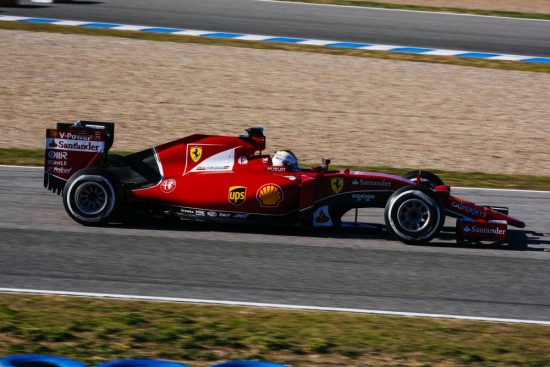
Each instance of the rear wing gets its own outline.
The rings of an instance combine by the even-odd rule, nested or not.
[[[75,123],[58,123],[56,129],[47,129],[45,147],[44,186],[57,194],[61,193],[67,181],[74,173],[83,168],[94,166],[106,156],[114,141],[114,123],[108,122],[84,121],[79,121]]]

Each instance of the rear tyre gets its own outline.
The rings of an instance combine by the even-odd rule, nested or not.
[[[67,212],[72,219],[84,225],[97,226],[108,223],[113,217],[119,208],[122,197],[122,191],[118,182],[109,172],[102,168],[95,167],[83,169],[74,174],[67,182],[63,191],[63,198],[64,206]]]
[[[410,185],[401,188],[394,192],[387,202],[384,213],[384,217],[387,229],[395,238],[407,244],[423,244],[427,243],[431,240],[440,232],[445,220],[445,213],[444,206],[434,192],[424,186],[418,185]]]
[[[428,171],[420,171],[420,180],[420,184],[433,188],[440,185],[445,185],[442,179],[436,175]],[[417,175],[419,171],[415,170],[416,171],[411,171],[403,175],[402,177],[410,180],[416,183]]]

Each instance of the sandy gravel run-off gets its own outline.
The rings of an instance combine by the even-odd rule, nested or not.
[[[44,130],[59,121],[73,121],[79,119],[114,121],[117,128],[114,150],[138,150],[196,132],[237,135],[250,126],[263,125],[268,139],[268,152],[287,147],[295,151],[303,162],[319,162],[321,157],[331,157],[334,163],[350,165],[380,165],[498,173],[550,175],[550,74],[503,71],[465,67],[289,52],[130,40],[115,38],[25,32],[0,30],[0,120],[2,128],[0,147],[42,148],[44,143]]]
[[[396,4],[404,4],[424,6],[445,7],[449,7],[465,9],[477,9],[488,10],[509,11],[518,12],[537,13],[550,14],[550,0],[375,0],[378,2]],[[355,0],[359,2],[366,0]]]

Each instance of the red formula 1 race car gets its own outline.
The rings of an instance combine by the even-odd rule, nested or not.
[[[524,223],[509,216],[506,209],[478,205],[451,195],[450,190],[438,177],[428,172],[411,172],[401,177],[388,174],[345,170],[328,170],[328,160],[318,167],[300,169],[290,151],[281,151],[272,157],[263,153],[267,142],[262,128],[249,128],[243,136],[224,136],[195,134],[123,157],[108,154],[114,138],[114,123],[80,121],[74,124],[59,123],[56,129],[47,129],[44,186],[63,195],[64,206],[70,217],[83,225],[101,225],[113,220],[127,209],[187,220],[256,224],[283,224],[316,227],[343,227],[342,216],[353,208],[385,208],[384,215],[385,228],[396,238],[407,244],[427,243],[439,233],[447,216],[457,218],[457,237],[478,240],[506,241],[507,226],[524,227]]]

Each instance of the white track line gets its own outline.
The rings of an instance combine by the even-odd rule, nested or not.
[[[13,165],[0,165],[0,168],[21,168],[38,169],[44,169],[44,167],[36,166],[31,166]]]
[[[455,186],[451,187],[451,190],[455,189],[462,190],[471,190],[492,191],[513,192],[534,193],[550,194],[550,191],[529,190],[511,189],[506,189],[488,188],[484,188],[464,187],[453,187]]]
[[[436,314],[409,312],[400,312],[377,310],[347,308],[325,307],[264,303],[198,299],[145,296],[95,293],[62,291],[42,290],[11,288],[0,288],[0,293],[34,294],[97,298],[126,300],[147,301],[203,304],[218,305],[237,306],[258,307],[297,310],[322,311],[337,312],[373,314],[393,316],[418,317],[439,318],[506,323],[514,323],[529,324],[546,325],[550,326],[550,321],[527,320],[519,319],[498,318],[467,316],[456,315]]]
[[[441,15],[451,15],[458,16],[477,17],[492,18],[512,20],[534,21],[543,22],[548,22],[548,20],[542,19],[523,18],[511,17],[507,17],[492,15],[486,15],[463,13],[446,12],[442,11],[424,11],[420,10],[400,9],[396,9],[351,5],[326,4],[318,3],[311,3],[295,1],[271,0],[253,0],[258,2],[279,3],[285,4],[304,5],[314,6],[333,7],[347,8],[358,9],[366,9],[376,11],[410,12],[415,13],[421,13]]]

